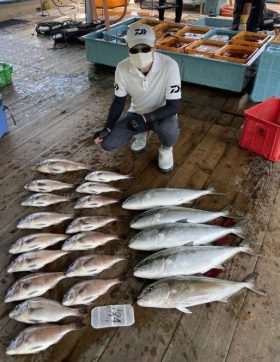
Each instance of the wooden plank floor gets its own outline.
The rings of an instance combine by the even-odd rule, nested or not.
[[[0,60],[14,64],[13,85],[3,89],[5,103],[9,105],[17,121],[17,127],[11,126],[11,132],[0,141],[0,231],[1,235],[0,266],[0,361],[104,362],[143,361],[189,361],[233,362],[238,361],[279,361],[280,348],[279,315],[279,233],[280,217],[279,208],[280,164],[267,161],[238,147],[243,110],[251,106],[248,101],[233,93],[183,83],[183,95],[179,114],[181,134],[174,151],[176,167],[170,174],[161,174],[156,167],[158,141],[154,136],[150,141],[146,152],[136,156],[131,153],[128,146],[112,154],[106,153],[92,144],[92,135],[104,122],[113,94],[113,72],[87,63],[83,45],[69,46],[55,51],[51,50],[53,44],[51,39],[34,36],[34,24],[41,19],[37,17],[27,24],[2,31],[0,45]],[[36,161],[49,157],[61,157],[92,164],[98,169],[102,169],[134,173],[134,179],[116,184],[122,188],[124,197],[148,188],[171,186],[202,189],[211,184],[226,194],[206,197],[194,203],[195,207],[217,211],[232,203],[233,212],[247,216],[246,233],[255,239],[255,248],[266,255],[262,258],[240,255],[227,262],[225,270],[219,277],[239,281],[255,270],[259,272],[257,284],[269,291],[266,299],[246,290],[230,299],[229,303],[214,303],[191,308],[193,313],[185,315],[176,310],[163,310],[138,307],[135,303],[136,297],[147,282],[132,277],[133,266],[147,254],[127,249],[127,240],[133,233],[128,226],[129,221],[136,213],[124,210],[118,205],[94,211],[82,211],[80,215],[115,215],[124,216],[124,220],[106,227],[104,231],[121,235],[123,240],[98,248],[96,253],[131,254],[130,260],[119,264],[99,276],[108,278],[127,273],[128,280],[97,300],[94,306],[112,304],[132,303],[135,308],[135,324],[128,328],[95,330],[91,328],[89,316],[83,321],[88,325],[82,331],[70,333],[60,343],[37,355],[31,356],[7,357],[4,352],[7,345],[25,326],[10,319],[8,315],[14,305],[3,303],[4,294],[11,283],[20,276],[6,274],[7,266],[13,258],[8,253],[9,245],[18,237],[30,232],[16,230],[17,219],[37,209],[20,207],[21,198],[27,195],[23,188],[27,181],[41,176],[30,169]],[[45,295],[60,302],[66,290],[78,280],[62,280],[56,288]],[[46,271],[63,271],[70,262],[82,254],[78,252],[65,257],[42,269]],[[86,173],[77,173],[53,178],[68,182],[80,182]],[[73,205],[68,204],[47,209],[70,212]],[[238,244],[239,240],[231,236],[222,241],[228,244]],[[63,232],[66,225],[50,229],[56,232]]]

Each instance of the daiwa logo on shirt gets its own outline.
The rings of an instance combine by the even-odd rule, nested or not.
[[[119,87],[117,83],[116,82],[114,86],[116,91],[120,88]]]
[[[169,93],[178,93],[180,91],[181,87],[177,85],[174,85],[169,88],[171,88],[171,92]]]
[[[146,29],[135,29],[135,35],[145,35],[147,33]]]

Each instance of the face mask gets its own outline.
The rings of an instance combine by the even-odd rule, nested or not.
[[[153,55],[152,51],[148,53],[144,53],[140,52],[136,54],[129,54],[129,59],[131,64],[135,65],[138,69],[142,69],[146,67],[152,63],[153,61]]]

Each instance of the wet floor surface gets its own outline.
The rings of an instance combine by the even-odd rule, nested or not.
[[[250,102],[240,103],[240,96],[233,93],[186,84],[182,86],[183,94],[179,115],[181,134],[174,151],[175,169],[169,174],[161,174],[156,166],[159,142],[155,136],[151,138],[146,151],[139,155],[132,154],[128,145],[117,152],[110,154],[93,145],[92,134],[103,125],[113,96],[113,70],[87,63],[83,44],[72,45],[54,51],[52,39],[35,36],[33,22],[1,33],[0,59],[14,65],[13,85],[3,89],[4,100],[16,117],[17,127],[11,125],[11,132],[0,141],[0,178],[1,280],[0,331],[1,329],[0,361],[52,361],[56,362],[97,361],[209,361],[277,361],[279,354],[278,274],[279,270],[279,164],[267,161],[238,147],[243,110],[251,106]],[[5,352],[6,345],[27,325],[11,320],[8,315],[16,303],[3,303],[5,292],[14,281],[28,273],[8,274],[7,267],[14,257],[8,254],[11,243],[19,237],[31,232],[16,229],[17,220],[38,209],[22,207],[19,202],[29,194],[23,187],[31,179],[48,177],[69,183],[81,183],[87,172],[80,172],[55,176],[42,175],[31,170],[31,166],[40,159],[63,158],[90,164],[95,168],[134,174],[132,179],[113,183],[123,192],[109,194],[121,200],[144,189],[159,187],[183,187],[201,189],[211,185],[224,194],[207,196],[194,203],[194,207],[212,210],[220,210],[231,204],[234,214],[246,217],[244,232],[255,240],[254,248],[267,256],[261,258],[245,255],[236,256],[225,264],[225,270],[212,270],[207,275],[239,281],[255,270],[260,273],[256,284],[269,292],[266,298],[244,291],[230,298],[229,303],[214,303],[191,308],[192,314],[185,315],[177,310],[142,308],[135,304],[138,293],[150,282],[132,277],[133,266],[150,253],[133,251],[127,247],[127,241],[135,232],[129,228],[129,222],[138,213],[122,209],[120,203],[94,210],[77,211],[76,216],[117,216],[121,219],[99,230],[117,235],[121,238],[93,251],[98,254],[129,254],[130,258],[101,273],[98,277],[111,278],[125,275],[127,280],[96,300],[92,306],[132,303],[135,310],[135,324],[131,327],[94,330],[90,325],[90,314],[84,319],[86,327],[82,330],[69,333],[62,341],[43,352],[32,356],[6,357]],[[89,252],[74,252],[43,268],[44,272],[63,271],[78,257]],[[84,278],[70,278],[63,280],[44,296],[61,301],[68,288]],[[48,211],[73,212],[73,201],[43,209]],[[221,240],[216,244],[237,245],[241,239],[230,236]],[[67,222],[46,231],[64,233]],[[234,221],[222,218],[215,221],[216,224],[230,226]],[[62,195],[79,196],[74,191],[55,192]],[[76,319],[68,318],[63,323],[71,322]]]

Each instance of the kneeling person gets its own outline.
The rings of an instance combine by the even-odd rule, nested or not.
[[[145,149],[147,140],[151,131],[157,133],[161,144],[159,149],[158,166],[164,172],[169,172],[173,167],[173,148],[179,135],[177,112],[181,95],[181,82],[178,64],[171,57],[155,52],[155,34],[152,28],[146,25],[130,26],[127,35],[127,43],[130,56],[118,64],[115,74],[115,95],[109,111],[105,127],[94,134],[94,142],[101,145],[104,150],[112,151],[126,144],[133,139],[131,150],[138,153]],[[131,95],[131,104],[127,113],[122,114],[124,108],[127,95]]]

